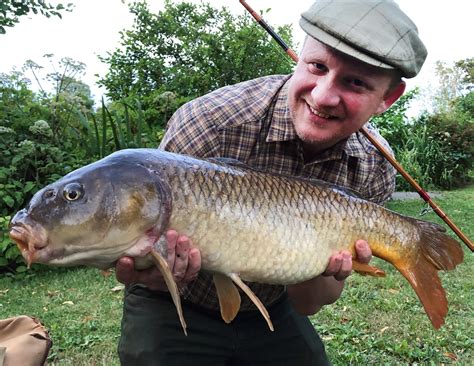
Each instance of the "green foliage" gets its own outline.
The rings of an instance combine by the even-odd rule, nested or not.
[[[78,103],[71,104],[72,94],[64,93],[50,98],[39,97],[29,89],[29,82],[20,72],[14,72],[10,74],[0,74],[0,148],[2,152],[0,156],[0,212],[2,236],[0,250],[0,268],[21,271],[22,267],[17,266],[18,253],[15,247],[6,237],[7,223],[5,218],[10,216],[19,209],[24,206],[34,193],[42,187],[82,164],[84,156],[77,149],[81,142],[81,136],[75,134],[74,119],[70,118]]]
[[[452,181],[452,170],[449,157],[443,153],[443,149],[441,144],[429,131],[426,125],[415,124],[415,126],[411,125],[406,128],[405,140],[396,150],[396,156],[398,161],[407,172],[416,180],[419,185],[425,189],[437,188],[441,186],[440,182],[448,181]],[[396,185],[398,190],[407,191],[413,190],[413,188],[401,175],[397,175],[397,180]]]
[[[156,147],[161,139],[163,134],[163,129],[155,125],[148,125],[144,123],[145,119],[141,103],[136,98],[128,98],[115,103],[110,106],[106,105],[103,99],[99,110],[95,112],[80,114],[81,122],[84,129],[84,135],[82,140],[82,149],[87,152],[87,156],[93,156],[99,158],[104,157],[115,151],[127,148]]]
[[[440,86],[438,88],[434,97],[434,107],[435,113],[451,113],[456,107],[455,105],[457,100],[473,90],[474,86],[474,58],[467,58],[469,59],[460,60],[456,62],[451,66],[439,61],[436,64],[436,73],[438,77]]]
[[[440,87],[435,96],[435,109],[432,113],[425,112],[413,120],[409,120],[406,115],[409,104],[418,94],[418,90],[413,90],[400,98],[388,111],[381,115],[373,118],[371,122],[378,128],[383,136],[387,139],[395,153],[395,157],[408,173],[425,189],[448,189],[462,186],[471,180],[469,174],[473,167],[474,145],[474,117],[473,65],[474,59],[459,60],[452,68],[438,62],[438,75],[440,79]],[[397,178],[397,190],[414,190],[399,174]]]
[[[451,113],[441,113],[428,116],[424,122],[422,117],[418,120],[426,126],[427,132],[432,140],[437,146],[438,153],[431,160],[433,182],[436,186],[448,189],[461,186],[470,181],[469,172],[473,169],[474,155],[474,123],[472,110],[468,115],[458,109],[464,102],[457,100],[455,110]],[[472,102],[473,91],[468,96]],[[467,97],[460,97],[464,100]]]
[[[9,215],[5,217],[0,217],[0,275],[15,273],[19,274],[24,273],[27,269],[24,262],[23,258],[15,245],[12,245],[8,236],[8,224],[10,219]]]
[[[387,111],[380,115],[377,115],[372,118],[370,122],[376,127],[380,133],[390,144],[394,148],[402,145],[406,139],[407,135],[407,127],[410,123],[406,115],[411,103],[419,94],[419,89],[415,88],[401,96]]]
[[[35,14],[41,13],[44,16],[49,18],[52,16],[62,17],[61,11],[72,11],[73,7],[73,3],[68,3],[66,6],[60,3],[55,6],[47,2],[40,0],[2,0],[0,3],[0,34],[5,34],[6,30],[5,27],[12,27],[20,21],[19,17],[27,15],[31,12]]]
[[[113,101],[131,97],[138,97],[146,112],[145,119],[148,124],[159,122],[164,128],[164,122],[173,110],[186,101],[223,86],[232,84],[259,76],[291,72],[293,65],[292,61],[286,57],[274,42],[249,16],[233,16],[226,8],[216,9],[205,3],[193,4],[184,2],[176,3],[167,0],[163,11],[156,14],[150,12],[146,2],[136,2],[130,5],[130,10],[135,16],[135,22],[132,29],[121,33],[121,46],[101,59],[109,65],[109,72],[98,82],[105,87]],[[160,97],[167,92],[173,92],[175,105],[163,113],[158,112],[157,105],[161,103]],[[291,27],[285,26],[278,29],[282,37],[291,42]]]
[[[7,237],[7,219],[2,219],[12,215],[18,210],[26,205],[36,191],[71,171],[120,149],[132,147],[156,147],[162,136],[162,129],[146,125],[143,121],[144,112],[139,101],[132,98],[109,107],[103,102],[99,111],[93,111],[88,87],[73,78],[74,68],[82,69],[82,64],[64,58],[60,63],[65,69],[53,75],[56,85],[54,94],[48,94],[43,91],[37,95],[29,90],[29,81],[20,73],[0,74],[0,148],[3,153],[0,156],[0,213],[2,234],[0,245],[0,271],[4,271],[20,273],[25,269],[17,248]],[[62,79],[57,75],[63,75]]]

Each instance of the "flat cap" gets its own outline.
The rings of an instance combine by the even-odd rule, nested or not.
[[[417,27],[393,0],[317,0],[310,8],[301,15],[300,26],[310,36],[329,46],[369,64],[383,68],[392,68],[399,69],[404,77],[409,78],[416,76],[420,70],[427,56],[427,50],[419,37]]]

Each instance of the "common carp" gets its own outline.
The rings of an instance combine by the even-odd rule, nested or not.
[[[454,269],[463,259],[463,251],[458,243],[446,234],[441,226],[401,215],[358,197],[350,191],[321,181],[271,174],[255,170],[239,162],[220,158],[204,160],[153,149],[129,149],[116,152],[103,159],[74,171],[36,193],[27,207],[16,214],[10,222],[10,237],[16,242],[28,264],[35,262],[61,266],[86,265],[104,269],[112,266],[121,256],[133,256],[139,269],[156,264],[164,277],[177,309],[185,333],[186,328],[177,287],[166,261],[166,243],[162,240],[165,232],[171,228],[190,237],[201,253],[203,270],[213,272],[223,320],[231,322],[240,308],[240,296],[235,284],[250,297],[273,330],[272,323],[264,306],[243,281],[288,285],[301,282],[322,274],[332,254],[345,248],[355,254],[354,244],[358,238],[367,240],[374,255],[394,265],[413,287],[434,327],[442,326],[447,311],[447,299],[436,271]],[[354,269],[376,275],[383,273],[376,268],[354,262]]]

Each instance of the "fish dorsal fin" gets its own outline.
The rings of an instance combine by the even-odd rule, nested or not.
[[[209,162],[220,165],[225,165],[233,167],[243,168],[247,169],[254,170],[252,167],[245,163],[239,160],[233,158],[223,157],[212,157],[205,159]]]
[[[236,316],[240,308],[241,300],[240,294],[231,279],[223,274],[215,273],[213,276],[214,283],[216,288],[220,306],[221,315],[223,319],[226,323],[230,323]]]
[[[268,312],[263,304],[260,300],[253,292],[240,278],[237,274],[233,273],[232,273],[228,275],[237,286],[243,291],[244,291],[251,300],[254,303],[265,319],[271,331],[275,331],[269,315]]]
[[[320,179],[312,178],[306,178],[302,177],[300,178],[296,178],[315,186],[327,188],[336,191],[345,195],[346,195],[358,198],[363,198],[361,194],[358,192],[349,188],[331,183],[328,182]]]
[[[154,250],[153,249],[150,253],[157,268],[158,268],[164,279],[171,296],[174,303],[185,335],[187,335],[186,326],[182,310],[179,292],[177,285],[173,277],[173,275],[169,267],[167,262],[159,253]]]
[[[251,166],[243,162],[233,158],[221,157],[212,157],[205,159],[209,162],[223,166],[227,166],[237,168],[245,169],[245,170],[263,173],[273,176],[289,178],[293,180],[298,180],[305,183],[310,184],[314,186],[327,188],[347,196],[350,196],[358,198],[364,198],[360,193],[356,191],[349,188],[331,183],[320,179],[304,177],[300,176],[291,176],[286,174],[282,174],[265,171],[264,169],[259,169]]]
[[[221,157],[212,157],[205,160],[220,165],[226,165],[231,167],[240,168],[247,170],[268,174],[274,176],[289,178],[293,180],[297,180],[316,186],[331,189],[340,193],[354,197],[359,198],[363,198],[360,193],[356,191],[349,188],[331,183],[320,179],[303,177],[301,176],[292,176],[285,174],[281,174],[269,172],[263,169],[259,169],[251,166],[243,162],[233,158]]]

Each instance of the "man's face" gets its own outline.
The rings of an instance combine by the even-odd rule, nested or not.
[[[389,71],[374,67],[349,56],[343,54],[308,36],[304,46],[294,74],[290,80],[288,101],[296,132],[310,150],[317,152],[325,149],[346,138],[359,129],[369,120],[372,115],[385,111],[403,93],[404,84],[387,94],[393,74]]]

